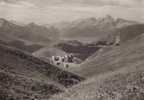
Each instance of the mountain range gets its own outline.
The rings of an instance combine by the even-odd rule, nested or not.
[[[45,43],[49,44],[48,43],[56,38],[58,38],[58,30],[56,28],[52,27],[47,28],[47,27],[40,25],[34,24],[36,23],[31,23],[27,25],[18,25],[14,23],[13,23],[10,21],[4,19],[0,19],[0,35],[2,35],[6,37],[13,37],[18,38],[24,41],[28,41],[36,43]]]
[[[59,29],[62,36],[64,39],[64,37],[69,39],[73,38],[71,39],[89,38],[92,38],[99,39],[108,35],[109,34],[113,33],[118,29],[116,28],[120,28],[130,25],[137,24],[140,22],[131,21],[120,18],[116,18],[118,19],[111,17],[113,16],[108,15],[103,18],[97,18],[91,17],[93,18],[82,19],[76,20],[72,22],[67,23],[65,22],[57,24],[55,24],[55,28],[56,27]]]

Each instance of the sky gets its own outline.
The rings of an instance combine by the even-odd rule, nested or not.
[[[106,15],[110,15],[116,17],[124,18],[126,19],[133,20],[137,21],[144,22],[144,0],[0,0],[0,16],[1,18],[5,18],[10,20],[14,20],[19,22],[26,23],[34,22],[40,24],[46,24],[55,23],[63,21],[70,21],[82,18],[93,17],[98,17],[96,18],[103,17]]]

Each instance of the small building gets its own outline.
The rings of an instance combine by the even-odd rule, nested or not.
[[[74,63],[74,57],[71,53],[70,55],[58,56],[52,56],[50,61],[52,62],[50,63],[56,66],[67,68],[69,68],[69,64],[72,63]]]

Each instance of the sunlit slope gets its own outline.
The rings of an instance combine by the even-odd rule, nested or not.
[[[89,77],[89,79],[83,83],[74,87],[66,92],[65,94],[56,96],[51,100],[67,100],[68,97],[69,99],[70,100],[143,100],[144,98],[143,92],[144,88],[143,80],[144,78],[144,37],[143,35],[139,35],[134,39],[128,41],[121,45],[122,46],[116,47],[107,48],[105,49],[110,49],[101,54],[101,55],[94,58],[90,61],[85,64],[83,64],[83,69],[81,66],[80,69],[77,73],[80,73],[82,76]]]
[[[74,72],[79,73],[84,76],[86,77],[90,76],[94,74],[99,74],[104,73],[108,71],[114,70],[120,67],[121,69],[120,65],[122,64],[121,62],[127,54],[129,50],[133,50],[133,48],[138,48],[137,46],[141,47],[142,46],[138,44],[134,45],[133,44],[137,43],[137,41],[140,41],[137,38],[143,37],[144,29],[144,25],[142,24],[138,24],[136,25],[132,25],[125,27],[122,28],[118,30],[120,36],[121,42],[120,41],[120,46],[108,46],[103,48],[94,54],[85,61],[79,68],[75,69],[74,68]],[[133,41],[132,45],[130,46],[129,45],[129,41]],[[128,50],[128,51],[125,50],[129,49]],[[111,66],[114,65],[116,66]],[[136,39],[138,40],[135,40]]]

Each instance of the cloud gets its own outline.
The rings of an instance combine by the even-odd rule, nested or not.
[[[17,3],[26,7],[35,7],[37,6],[32,3],[24,1],[20,1],[22,2]]]
[[[25,8],[36,7],[35,5],[29,2],[21,0],[0,0],[0,6],[13,7]]]
[[[0,17],[1,17],[18,21],[25,22],[33,22],[42,23],[40,24],[46,23],[44,24],[62,21],[67,21],[81,18],[94,17],[102,17],[106,15],[107,14],[109,14],[116,17],[120,17],[132,20],[144,21],[144,13],[144,9],[141,5],[141,8],[140,5],[144,4],[144,0],[42,0],[0,0]]]
[[[32,13],[33,13],[33,9],[34,9],[38,8],[33,4],[29,2],[20,0],[10,0],[12,1],[8,0],[10,1],[5,0],[1,0],[0,3],[0,17],[12,20],[25,21],[27,21],[27,18],[29,18],[32,16],[28,16]]]
[[[114,5],[127,6],[137,6],[141,5],[141,4],[143,0],[101,0],[103,4]]]
[[[132,7],[139,6],[143,6],[143,4],[144,0],[60,0],[64,2],[62,3],[71,3],[75,4],[73,3],[78,4],[84,5],[95,6],[104,6],[109,5],[114,6],[112,5],[119,6]]]
[[[0,2],[11,3],[15,3],[21,0],[0,0]]]
[[[53,5],[60,4],[64,5],[67,4],[72,5],[70,4],[74,5],[78,5],[83,6],[83,5],[92,6],[101,6],[110,5],[125,6],[133,7],[136,6],[143,6],[144,4],[144,0],[42,0],[44,1],[40,0],[29,0],[31,1],[38,4],[45,5],[51,5],[49,4]]]

